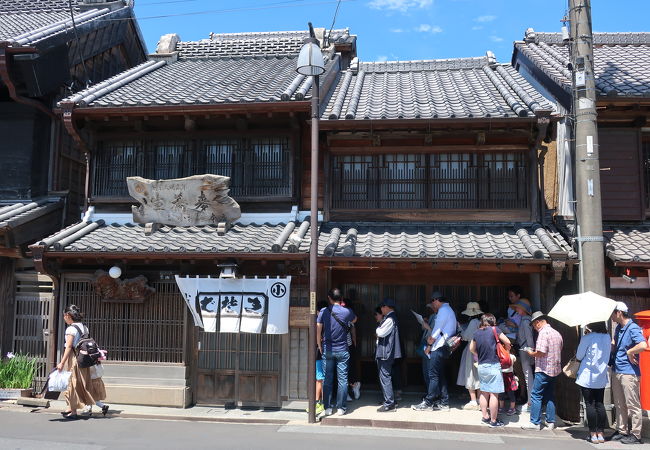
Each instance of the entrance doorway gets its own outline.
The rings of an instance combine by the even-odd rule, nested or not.
[[[281,406],[280,389],[281,335],[230,333],[219,333],[218,328],[216,333],[200,331],[198,337],[199,346],[198,365],[197,404],[234,404],[240,406],[263,406],[276,407]]]

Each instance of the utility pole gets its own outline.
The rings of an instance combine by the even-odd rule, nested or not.
[[[597,123],[595,80],[593,54],[593,42],[590,0],[569,0],[569,10],[571,45],[571,62],[573,66],[573,110],[575,119],[576,197],[579,252],[581,256],[581,290],[593,292],[605,296],[604,250],[603,245],[599,155]]]

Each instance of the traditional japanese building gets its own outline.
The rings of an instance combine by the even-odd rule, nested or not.
[[[31,246],[38,269],[59,281],[58,304],[79,303],[97,340],[110,351],[105,380],[111,401],[185,406],[191,403],[281,406],[285,401],[307,398],[307,281],[309,237],[310,122],[311,79],[295,73],[297,55],[307,32],[211,34],[209,39],[187,43],[174,35],[164,36],[147,62],[58,103],[75,141],[91,155],[89,207],[83,220]],[[396,298],[406,346],[405,385],[418,386],[421,371],[414,351],[421,332],[409,310],[422,310],[432,290],[441,290],[459,312],[468,301],[479,301],[499,315],[504,314],[508,285],[521,284],[536,307],[548,308],[554,301],[557,282],[572,276],[576,255],[542,212],[541,166],[549,138],[555,134],[554,106],[508,64],[499,64],[491,53],[475,58],[402,62],[366,63],[356,59],[356,37],[343,29],[328,35],[321,29],[317,33],[326,58],[326,72],[321,76],[319,210],[318,298],[324,300],[327,288],[339,285],[359,316],[360,371],[363,383],[374,383],[372,311],[385,295]],[[288,334],[215,333],[196,328],[173,276],[217,277],[223,268],[237,266],[237,277],[292,276]],[[172,179],[205,174],[230,176],[230,195],[241,207],[241,218],[228,223],[216,218],[214,224],[190,226],[135,222],[129,192],[125,178]],[[110,281],[104,272],[113,270],[121,279]]]
[[[648,275],[650,264],[650,131],[648,124],[650,113],[650,33],[594,33],[594,63],[598,118],[598,132],[604,244],[606,271],[604,275],[608,297],[626,302],[633,313],[650,308],[650,286]],[[546,201],[561,232],[577,250],[578,243],[574,212],[574,170],[575,150],[573,145],[572,102],[571,43],[559,33],[541,33],[528,28],[523,41],[515,42],[512,65],[527,79],[555,103],[560,116],[556,139],[557,145],[549,155],[546,171],[547,186],[557,186],[555,191],[547,190]],[[579,400],[576,396],[573,403],[577,405]]]
[[[0,5],[0,131],[3,137],[0,143],[0,160],[3,170],[0,180],[0,355],[10,351],[28,353],[45,361],[47,355],[53,357],[53,347],[56,334],[51,321],[53,284],[51,278],[35,273],[28,245],[77,220],[83,208],[86,173],[86,161],[81,149],[74,146],[61,118],[52,111],[57,100],[142,62],[146,54],[144,44],[135,21],[131,1],[52,0],[40,1],[1,0]],[[39,368],[37,384],[43,381],[45,364]]]

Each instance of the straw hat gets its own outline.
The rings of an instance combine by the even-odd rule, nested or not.
[[[462,314],[472,317],[471,316],[482,314],[484,313],[480,310],[480,306],[478,302],[468,302],[464,311],[462,311]]]

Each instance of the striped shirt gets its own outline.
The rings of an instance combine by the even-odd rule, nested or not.
[[[535,372],[542,372],[552,377],[559,375],[561,371],[561,352],[563,344],[563,340],[559,332],[553,329],[550,325],[546,324],[539,332],[536,344],[536,351],[545,353],[545,356],[539,356],[535,357]]]

